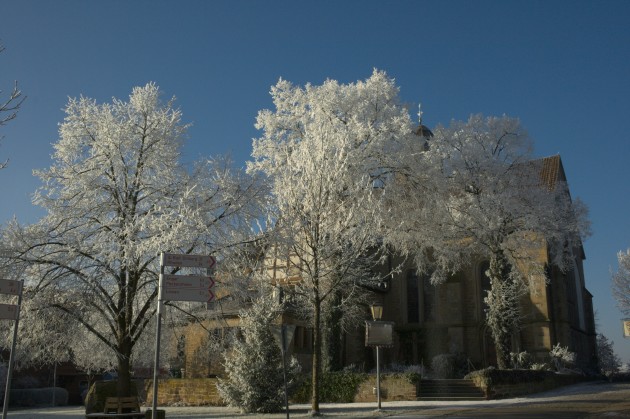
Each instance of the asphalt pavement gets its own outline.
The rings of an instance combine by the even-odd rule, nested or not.
[[[376,403],[353,403],[345,404],[321,403],[320,408],[321,414],[326,417],[342,417],[365,418],[381,417],[398,418],[437,418],[441,417],[454,418],[552,418],[556,419],[573,418],[598,418],[603,417],[630,418],[630,383],[611,383],[600,381],[582,383],[528,396],[507,399],[483,401],[406,401],[382,402],[382,410],[376,410]],[[166,417],[170,419],[207,418],[265,418],[269,419],[286,418],[286,413],[268,414],[243,414],[234,408],[205,406],[199,407],[180,407],[170,406],[158,408],[166,410]],[[11,409],[6,419],[76,419],[84,416],[84,408],[80,406],[28,409]],[[290,417],[310,417],[310,404],[290,405]]]

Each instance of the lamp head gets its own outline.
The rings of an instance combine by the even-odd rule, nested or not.
[[[379,320],[382,318],[383,308],[383,304],[379,302],[375,302],[370,305],[370,308],[372,316],[375,321]]]

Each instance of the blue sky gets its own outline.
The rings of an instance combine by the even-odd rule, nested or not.
[[[594,234],[585,244],[585,269],[587,286],[594,298],[598,329],[615,342],[615,349],[624,361],[630,361],[630,342],[621,336],[620,314],[610,293],[610,272],[617,269],[616,252],[630,247],[630,183],[628,122],[630,111],[630,1],[374,1],[370,0],[322,1],[69,1],[3,1],[0,16],[0,39],[7,49],[0,56],[0,88],[6,92],[16,78],[28,98],[17,118],[1,130],[0,158],[10,158],[10,166],[0,173],[0,223],[14,216],[28,224],[43,214],[30,204],[30,195],[38,185],[31,170],[48,166],[67,98],[82,95],[106,102],[113,97],[126,99],[133,87],[155,81],[168,97],[175,95],[185,121],[193,123],[183,156],[187,162],[208,155],[230,154],[239,166],[249,158],[252,138],[259,135],[253,126],[258,110],[272,107],[268,89],[281,77],[298,84],[318,84],[328,78],[346,82],[368,78],[374,67],[385,71],[399,83],[402,99],[414,108],[422,102],[425,125],[448,124],[451,119],[465,119],[472,113],[518,116],[533,138],[538,156],[561,154],[573,194],[590,206]]]

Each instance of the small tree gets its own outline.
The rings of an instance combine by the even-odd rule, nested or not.
[[[617,302],[617,306],[624,315],[629,316],[630,314],[630,248],[625,251],[626,252],[620,251],[617,255],[619,267],[617,272],[613,273],[612,280],[612,293]]]
[[[599,333],[597,335],[597,352],[599,367],[602,374],[609,378],[620,370],[621,363],[619,357],[615,353],[613,347],[614,342],[608,340],[603,334]]]
[[[218,388],[221,395],[228,405],[239,408],[245,413],[268,413],[281,411],[284,406],[284,382],[281,352],[271,333],[270,328],[277,320],[281,312],[281,306],[274,301],[268,294],[255,299],[250,309],[240,312],[242,339],[235,338],[233,347],[225,354],[225,368],[228,378],[219,380]],[[292,356],[287,365],[287,378],[289,387],[294,387],[300,369],[296,359]]]

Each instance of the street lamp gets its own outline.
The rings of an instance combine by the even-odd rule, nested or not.
[[[281,320],[281,325],[270,325],[271,331],[279,346],[281,351],[285,399],[286,418],[289,419],[288,389],[287,388],[286,363],[287,351],[295,330],[296,325],[287,325]],[[275,286],[273,290],[273,300],[282,306],[284,302],[284,289],[280,286]]]
[[[380,361],[379,345],[376,345],[376,355],[377,387],[377,407],[379,411],[381,408],[381,404],[380,381]],[[376,303],[371,304],[370,308],[372,316],[374,321],[380,321],[382,317],[383,309],[383,304],[379,302],[374,302]]]
[[[379,302],[374,302],[370,307],[371,313],[374,321],[378,321],[381,320],[383,311],[383,304]]]

